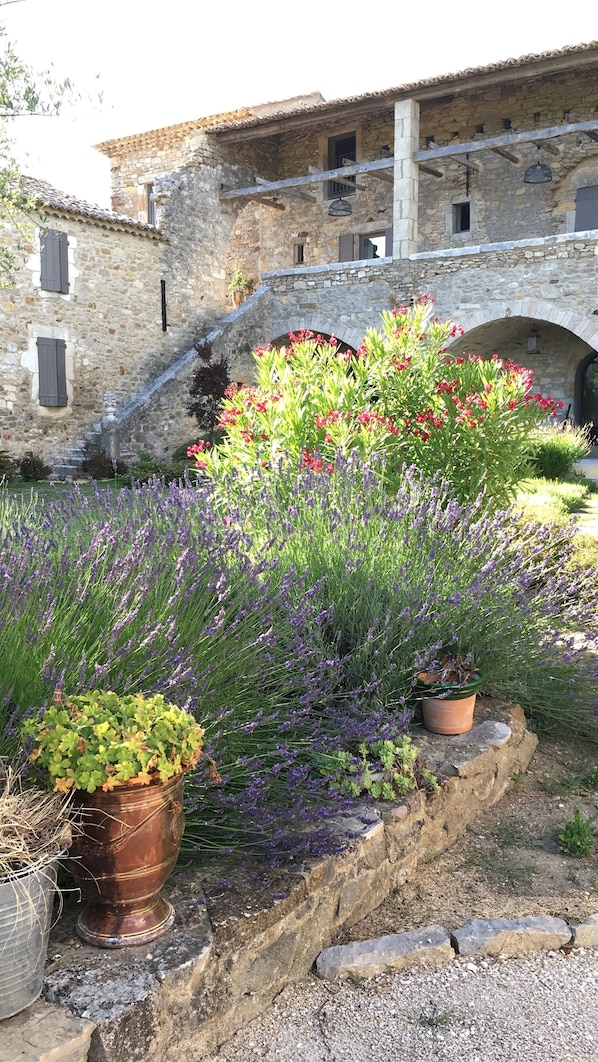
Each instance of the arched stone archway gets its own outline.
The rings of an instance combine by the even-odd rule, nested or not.
[[[592,437],[595,444],[598,437],[598,352],[594,349],[580,363],[577,370],[575,385],[575,405],[578,424],[593,424]]]
[[[598,317],[592,320],[570,311],[562,310],[548,300],[526,299],[498,301],[489,301],[480,307],[470,310],[457,311],[453,316],[467,333],[483,325],[507,318],[516,317],[530,318],[535,321],[544,321],[559,326],[575,335],[594,349],[598,349]]]
[[[358,329],[348,327],[337,321],[315,314],[306,314],[305,316],[297,317],[282,321],[278,319],[276,323],[277,338],[272,341],[276,343],[291,333],[297,333],[301,331],[311,331],[327,338],[334,337],[346,346],[356,350],[364,337]]]
[[[558,310],[550,303],[539,300],[524,299],[501,303],[491,302],[459,317],[466,333],[450,345],[453,351],[472,351],[488,357],[495,352],[533,370],[534,374],[534,389],[563,402],[562,417],[569,416],[578,424],[587,419],[582,412],[582,386],[579,368],[592,362],[598,349],[598,322],[572,313]],[[537,333],[537,353],[528,350],[528,341],[533,328]]]

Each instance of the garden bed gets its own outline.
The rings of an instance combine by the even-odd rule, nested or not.
[[[47,1000],[96,1025],[88,1057],[91,1062],[168,1062],[175,1059],[201,1059],[267,1006],[285,985],[300,978],[310,969],[319,951],[381,904],[391,893],[400,904],[401,889],[421,865],[446,850],[483,810],[493,805],[506,791],[513,776],[525,772],[538,739],[526,730],[522,710],[498,701],[481,701],[471,733],[451,738],[417,732],[416,738],[429,767],[444,783],[437,794],[414,793],[403,802],[379,804],[369,812],[369,825],[354,824],[361,833],[341,855],[313,858],[299,866],[277,868],[208,861],[202,866],[177,868],[166,889],[178,914],[173,931],[150,946],[105,952],[79,942],[73,930],[78,908],[73,896],[65,896],[65,911],[52,934],[44,993]]]

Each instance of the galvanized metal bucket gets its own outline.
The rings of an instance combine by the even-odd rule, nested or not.
[[[7,877],[0,878],[0,1019],[11,1017],[33,1003],[39,996],[42,988],[58,866],[62,853],[35,870],[24,870]]]

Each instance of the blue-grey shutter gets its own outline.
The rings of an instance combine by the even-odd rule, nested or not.
[[[590,186],[577,189],[576,202],[575,231],[582,231],[598,229],[598,186]]]
[[[68,238],[66,233],[53,230],[47,230],[41,234],[41,289],[68,294],[69,289],[68,272]]]
[[[354,235],[351,233],[346,233],[339,236],[339,262],[346,262],[354,260]]]
[[[66,345],[64,340],[39,337],[37,341],[39,372],[39,404],[45,406],[67,406],[67,398],[65,353]]]
[[[393,256],[393,226],[391,226],[386,228],[385,232],[386,240],[385,252],[385,256],[392,258]]]

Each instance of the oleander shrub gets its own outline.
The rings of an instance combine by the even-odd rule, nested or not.
[[[376,460],[392,490],[398,487],[403,467],[414,465],[429,477],[441,471],[461,501],[473,500],[483,493],[488,504],[498,507],[512,500],[518,481],[528,472],[534,450],[532,434],[560,405],[532,391],[533,372],[495,356],[487,361],[473,354],[454,356],[449,349],[450,342],[463,331],[450,321],[442,322],[434,315],[432,298],[422,295],[414,305],[383,313],[381,328],[368,330],[357,351],[345,350],[333,337],[328,341],[308,331],[290,337],[288,346],[260,348],[255,353],[255,386],[227,387],[218,425],[225,437],[214,447],[204,438],[193,449],[197,469],[220,479],[228,489],[232,471],[245,482],[261,467],[277,472],[302,466],[330,473],[339,459],[353,453],[365,461]]]

